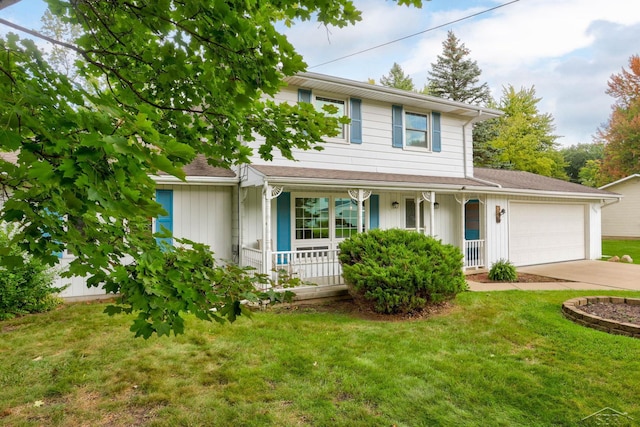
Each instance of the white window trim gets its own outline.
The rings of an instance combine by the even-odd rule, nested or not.
[[[335,249],[339,243],[347,238],[336,238],[335,215],[336,217],[335,204],[336,198],[349,198],[349,194],[337,193],[291,193],[291,232],[292,240],[291,244],[292,250],[297,250],[301,247],[318,246],[327,246],[331,249]],[[298,198],[329,198],[329,237],[317,239],[296,239],[296,223],[295,200]],[[364,202],[364,216],[365,230],[370,230],[370,203]]]
[[[350,98],[326,93],[317,93],[314,91],[311,96],[312,96],[312,103],[314,108],[318,109],[316,102],[318,98],[323,98],[331,100],[339,101],[344,103],[344,116],[351,118],[350,103]],[[349,144],[349,136],[350,126],[341,123],[343,130],[343,137],[326,137],[324,141],[329,142],[344,144]],[[322,111],[320,108],[318,111]]]
[[[432,112],[420,112],[412,110],[408,111],[405,109],[403,109],[403,150],[409,151],[422,152],[432,152],[432,129],[433,123],[432,116]],[[411,114],[423,116],[427,117],[427,126],[426,133],[427,147],[408,146],[406,141],[407,123],[407,114]]]

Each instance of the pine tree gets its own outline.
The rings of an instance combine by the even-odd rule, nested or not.
[[[415,86],[410,76],[405,75],[403,70],[400,65],[394,62],[394,63],[388,75],[385,75],[380,78],[381,85],[409,91],[415,91]]]
[[[476,105],[483,105],[490,101],[490,91],[487,83],[479,84],[479,78],[481,71],[476,61],[466,58],[471,51],[459,40],[452,31],[448,31],[447,39],[443,43],[443,50],[442,55],[438,55],[436,63],[431,64],[432,70],[428,72],[427,86],[423,92],[435,96]]]

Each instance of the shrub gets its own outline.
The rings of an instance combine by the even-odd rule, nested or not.
[[[515,266],[511,262],[507,260],[501,259],[493,264],[490,269],[488,276],[490,280],[497,281],[510,282],[514,282],[518,280],[517,272]]]
[[[8,249],[5,254],[14,259],[22,258],[22,262],[16,263],[10,267],[0,265],[0,320],[10,319],[18,315],[49,311],[60,304],[62,300],[53,295],[59,292],[61,288],[52,287],[54,275],[50,267],[38,260],[29,256],[18,247],[16,243],[11,241],[11,228],[0,227],[0,247]]]
[[[439,240],[416,232],[397,229],[373,230],[355,235],[339,244],[340,253],[339,258],[343,268],[343,276],[350,293],[356,300],[370,304],[375,311],[381,313],[407,313],[421,308],[430,303],[436,303],[452,298],[467,287],[462,267],[463,255],[459,249],[451,245],[442,244]]]

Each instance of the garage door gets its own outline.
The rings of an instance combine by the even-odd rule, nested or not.
[[[520,266],[581,259],[585,259],[585,209],[583,205],[567,204],[551,204],[511,203],[509,207],[509,223],[510,243],[509,250],[511,262]]]

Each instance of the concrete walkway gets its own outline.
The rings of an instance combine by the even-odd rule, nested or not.
[[[521,283],[488,283],[468,282],[470,290],[475,291],[521,290],[621,290],[640,291],[640,265],[599,261],[582,260],[568,262],[538,265],[518,268],[518,272],[533,274],[567,280],[567,282]]]

